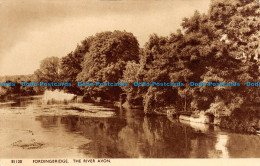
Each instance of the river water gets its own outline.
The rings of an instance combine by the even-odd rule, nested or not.
[[[22,98],[6,103],[0,103],[0,158],[104,158],[260,158],[260,136],[235,133],[221,130],[218,127],[195,123],[191,123],[184,121],[178,122],[177,120],[163,116],[145,116],[142,110],[134,109],[116,109],[108,105],[98,105],[90,103],[56,103],[44,102],[40,96]]]

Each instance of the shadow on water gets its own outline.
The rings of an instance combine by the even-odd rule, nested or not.
[[[59,120],[61,124],[65,124],[66,131],[71,133],[75,132],[79,133],[88,139],[92,140],[92,142],[80,146],[79,151],[87,155],[100,158],[104,157],[113,158],[194,158],[208,158],[251,157],[260,157],[259,147],[256,147],[250,145],[249,139],[254,141],[254,143],[258,146],[260,142],[258,137],[249,135],[218,133],[214,132],[214,126],[209,126],[205,129],[199,130],[197,126],[193,127],[184,123],[169,121],[165,116],[144,116],[141,110],[122,110],[117,112],[117,116],[108,118],[92,118],[72,116],[58,117],[38,117],[38,120],[42,121],[43,127],[50,127]],[[41,119],[51,119],[44,123]],[[243,150],[247,148],[247,153]],[[243,142],[242,147],[240,146],[241,142]]]
[[[154,158],[184,158],[189,157],[191,148],[191,139],[196,137],[196,135],[192,135],[192,128],[180,126],[170,122],[164,117],[153,117],[123,118],[114,117],[110,118],[90,118],[70,116],[62,117],[49,117],[43,116],[36,119],[41,121],[44,128],[52,127],[60,121],[61,124],[66,124],[66,132],[75,132],[80,133],[88,139],[93,140],[91,143],[80,146],[78,150],[86,154],[90,154],[94,157],[106,157],[119,158],[132,157],[137,158],[141,157]],[[184,138],[186,139],[179,139]]]
[[[175,119],[170,119],[164,116],[145,116],[142,110],[134,109],[122,110],[114,110],[115,114],[109,117],[91,117],[78,115],[60,114],[45,114],[44,112],[49,109],[49,113],[53,110],[59,112],[61,107],[67,108],[64,104],[56,105],[49,104],[44,106],[37,100],[29,98],[23,99],[10,107],[27,107],[35,103],[34,110],[38,110],[34,114],[34,119],[44,131],[48,131],[53,134],[58,128],[60,132],[65,132],[70,135],[76,135],[73,139],[75,142],[77,153],[96,158],[231,158],[260,157],[260,136],[239,134],[223,131],[216,127],[202,124],[193,124],[185,122],[180,122]],[[90,105],[91,108],[97,107],[99,110],[101,105]],[[80,107],[72,111],[84,112]],[[83,138],[91,142],[82,143]],[[48,132],[43,133],[48,135]]]
[[[141,110],[122,110],[117,112],[117,116],[108,118],[92,118],[72,116],[58,117],[53,117],[41,116],[36,119],[42,122],[42,127],[49,128],[47,127],[52,127],[60,121],[61,124],[65,124],[66,131],[72,133],[74,132],[79,133],[88,139],[92,140],[92,142],[80,146],[79,151],[88,155],[90,154],[94,157],[129,158],[127,157],[136,158],[191,158],[189,157],[197,158],[214,157],[209,155],[210,149],[214,149],[217,138],[215,137],[208,137],[203,133],[195,131],[192,127],[177,122],[172,122],[167,119],[167,117],[161,116],[144,116]]]

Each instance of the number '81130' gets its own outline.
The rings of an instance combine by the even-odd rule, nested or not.
[[[11,160],[11,163],[22,163],[22,160]],[[0,166],[1,166],[1,165],[0,164]]]

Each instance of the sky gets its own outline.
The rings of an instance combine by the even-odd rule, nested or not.
[[[196,9],[202,13],[207,13],[209,8],[210,0],[0,0],[0,76],[9,75],[32,74],[40,65],[40,61],[47,57],[55,56],[60,57],[65,56],[76,48],[77,44],[87,37],[103,31],[125,30],[134,34],[139,42],[141,48],[149,38],[149,35],[155,33],[161,36],[165,36],[175,32],[179,28],[183,18],[192,16]]]

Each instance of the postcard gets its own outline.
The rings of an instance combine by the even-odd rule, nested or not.
[[[260,166],[260,15],[259,0],[0,0],[0,149],[0,166],[31,165],[57,165],[61,166],[72,165],[82,166],[89,165],[199,165],[243,165]]]

